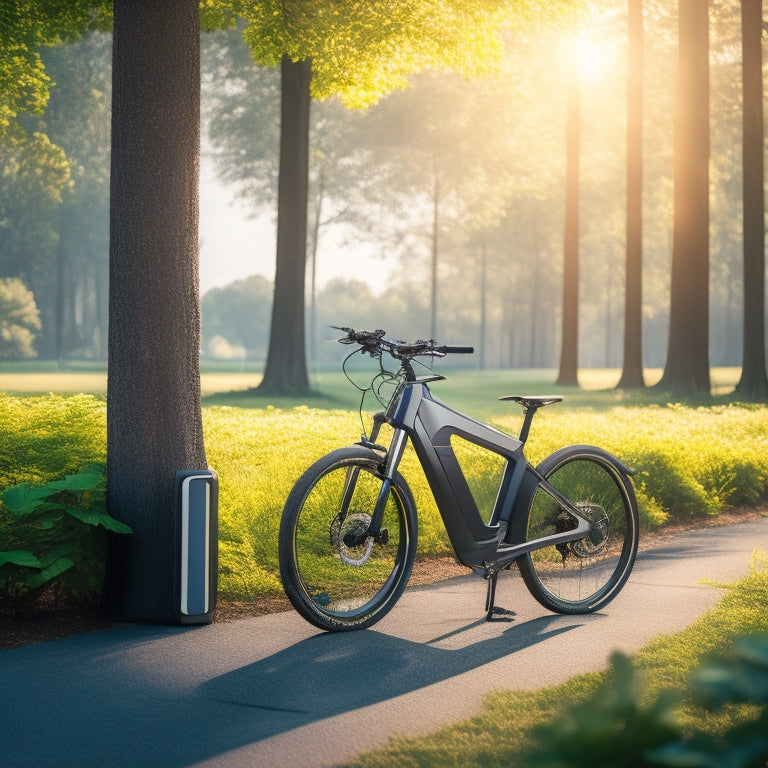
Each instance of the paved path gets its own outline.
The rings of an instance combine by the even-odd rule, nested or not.
[[[96,767],[259,766],[332,766],[383,743],[390,735],[424,733],[477,712],[487,691],[502,688],[533,689],[563,681],[575,674],[604,667],[612,650],[634,651],[657,635],[679,631],[715,604],[721,593],[700,580],[732,581],[747,573],[753,549],[768,550],[768,519],[667,537],[659,548],[641,554],[625,590],[600,614],[570,617],[550,615],[528,595],[519,577],[509,572],[499,581],[498,603],[518,612],[512,623],[482,622],[485,582],[476,576],[459,577],[435,586],[408,590],[393,611],[371,630],[331,635],[318,632],[292,612],[196,628],[127,626],[0,653],[0,759],[4,768],[60,766]]]

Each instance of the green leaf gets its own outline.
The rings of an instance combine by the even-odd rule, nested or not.
[[[36,589],[53,580],[71,568],[75,564],[70,558],[59,558],[46,568],[38,573],[33,573],[25,579],[27,586],[31,589]]]
[[[65,510],[68,514],[86,524],[96,526],[101,526],[114,532],[127,534],[132,533],[132,529],[125,524],[113,518],[109,514],[94,512],[86,512],[82,510],[73,508],[66,508]]]
[[[52,548],[46,553],[40,557],[41,565],[44,571],[48,571],[56,562],[64,559],[69,560],[73,563],[80,559],[78,556],[78,547],[75,541],[65,541]]]
[[[46,486],[38,487],[32,487],[26,484],[21,484],[7,489],[0,495],[0,499],[5,507],[16,516],[27,514],[35,509],[40,501],[47,498],[57,492]]]
[[[35,568],[42,568],[42,565],[36,556],[31,552],[27,550],[14,550],[12,551],[0,551],[0,567],[8,563],[19,566]]]
[[[44,486],[58,491],[62,490],[79,491],[91,490],[97,487],[104,479],[101,473],[90,472],[88,473],[80,473],[66,476],[63,480],[53,481]]]

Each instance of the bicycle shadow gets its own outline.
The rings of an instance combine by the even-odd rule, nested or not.
[[[576,628],[582,624],[572,617],[546,616],[510,628],[494,638],[482,640],[459,649],[440,648],[436,643],[472,627],[477,623],[427,643],[411,641],[374,631],[315,635],[260,661],[222,675],[203,684],[199,692],[204,698],[260,710],[261,734],[250,733],[251,740],[266,738],[284,730],[388,700],[452,678]],[[263,717],[272,712],[276,718]]]

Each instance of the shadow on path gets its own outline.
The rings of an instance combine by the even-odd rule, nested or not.
[[[415,642],[372,631],[316,635],[260,661],[212,679],[200,687],[202,697],[280,717],[254,718],[250,741],[268,737],[290,727],[337,715],[394,698],[454,677],[578,627],[584,622],[573,617],[546,616],[509,628],[499,635],[456,649],[441,648],[436,644],[485,622],[477,622],[426,643]],[[286,723],[286,715],[290,716],[291,724]]]
[[[258,661],[206,679],[204,658],[218,651],[214,636],[197,630],[143,627],[128,627],[0,653],[0,676],[5,694],[0,699],[0,753],[6,766],[111,766],[161,766],[168,768],[191,766],[210,758],[226,766],[229,752],[316,721],[410,693],[477,668],[581,625],[583,617],[546,616],[511,627],[493,636],[453,650],[440,646],[460,642],[462,634],[479,626],[477,621],[427,642],[413,642],[374,631],[314,635]],[[227,669],[225,655],[215,666]]]

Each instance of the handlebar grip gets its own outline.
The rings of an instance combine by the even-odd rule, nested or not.
[[[474,346],[458,346],[446,345],[439,348],[439,350],[448,354],[470,354],[474,353]]]

